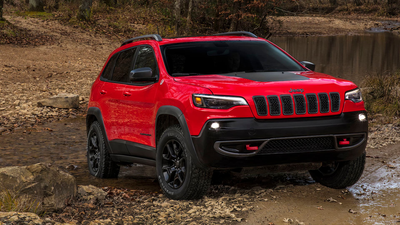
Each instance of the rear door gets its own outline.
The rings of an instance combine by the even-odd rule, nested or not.
[[[127,87],[129,87],[129,74],[133,67],[133,61],[135,57],[136,48],[131,48],[122,51],[114,55],[114,66],[110,73],[112,74],[104,74],[103,79],[104,82],[100,90],[102,96],[101,100],[102,108],[101,110],[103,115],[106,132],[114,154],[120,154],[129,155],[125,145],[126,134],[125,125],[128,121],[127,120],[125,107],[125,101],[127,93]],[[113,65],[110,59],[110,67]],[[104,70],[107,71],[108,67]]]

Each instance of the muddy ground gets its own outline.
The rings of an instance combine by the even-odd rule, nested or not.
[[[84,32],[77,28],[62,26],[58,22],[12,16],[7,18],[12,24],[29,30],[37,35],[51,35],[55,43],[35,46],[0,45],[0,152],[0,166],[25,165],[38,162],[50,163],[75,175],[79,184],[93,184],[109,191],[108,204],[101,206],[93,206],[72,204],[62,212],[44,215],[59,222],[75,222],[79,223],[89,220],[103,220],[108,218],[114,221],[120,221],[132,215],[132,223],[198,223],[202,224],[223,223],[270,224],[396,224],[400,219],[400,195],[399,182],[400,168],[398,152],[400,132],[399,127],[388,124],[371,129],[366,170],[361,180],[354,186],[346,190],[336,190],[327,188],[315,183],[306,172],[293,172],[273,173],[262,171],[263,175],[250,177],[235,173],[225,174],[217,179],[206,198],[198,201],[171,201],[162,196],[152,168],[136,165],[130,168],[124,167],[118,179],[101,180],[88,176],[85,154],[85,131],[84,116],[91,85],[109,54],[120,43],[102,36]],[[303,20],[291,16],[282,26],[298,27],[293,31],[287,30],[287,34],[293,33],[322,34],[315,31],[317,26],[328,25],[334,28],[325,30],[323,34],[360,33],[367,29],[378,26],[381,22],[341,19],[335,20],[311,17]],[[62,92],[73,93],[82,96],[80,109],[66,110],[36,107],[36,101]],[[300,27],[305,23],[309,24],[312,28]]]

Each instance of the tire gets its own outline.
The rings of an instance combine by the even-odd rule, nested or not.
[[[212,170],[204,169],[200,168],[195,165],[187,147],[182,130],[179,126],[171,126],[164,131],[161,136],[157,146],[156,165],[157,177],[162,190],[166,196],[172,199],[179,200],[199,199],[205,195],[209,189],[212,175]]]
[[[334,163],[330,166],[324,166],[317,170],[310,170],[309,172],[313,179],[323,185],[331,188],[338,189],[342,189],[352,185],[356,183],[360,178],[364,170],[366,154],[365,153],[354,160],[342,162],[338,162]]]
[[[99,123],[95,120],[91,125],[89,129],[87,141],[87,160],[90,174],[96,177],[101,178],[117,178],[119,173],[120,167],[116,163],[111,160],[110,155],[110,151],[104,141],[106,141]]]

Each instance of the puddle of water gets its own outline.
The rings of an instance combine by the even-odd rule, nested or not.
[[[370,173],[364,174],[361,180],[355,185],[348,189],[353,194],[354,198],[359,199],[358,210],[363,216],[364,223],[369,224],[399,224],[400,220],[400,157],[387,164],[383,165],[374,170]]]
[[[290,54],[300,61],[306,60],[315,63],[317,72],[325,73],[333,76],[350,80],[360,85],[367,74],[393,72],[400,71],[400,37],[390,33],[368,33],[364,35],[350,36],[321,36],[299,37],[272,37],[270,40],[281,47]]]
[[[86,155],[86,133],[85,118],[79,118],[75,119],[71,119],[50,123],[37,128],[24,130],[20,129],[10,134],[0,135],[0,150],[1,154],[0,163],[0,167],[13,166],[23,166],[38,163],[49,163],[60,168],[65,170],[69,166],[77,168],[67,171],[76,177],[78,185],[87,185],[108,186],[131,189],[153,191],[159,191],[160,189],[156,179],[155,172],[153,167],[143,166],[121,167],[121,171],[118,179],[101,179],[91,176],[88,171]]]

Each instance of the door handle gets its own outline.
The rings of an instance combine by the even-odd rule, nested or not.
[[[101,90],[100,93],[101,94],[103,95],[107,93],[107,91],[103,90]]]
[[[133,95],[129,92],[124,92],[123,95],[128,97],[129,96]]]

